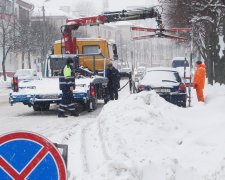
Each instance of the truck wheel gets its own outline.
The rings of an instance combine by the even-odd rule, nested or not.
[[[41,111],[40,105],[36,103],[33,105],[33,110],[36,111]]]
[[[33,110],[36,111],[49,111],[50,107],[50,104],[36,104],[36,102],[33,106]]]
[[[44,106],[42,106],[42,111],[49,111],[50,107],[50,104],[44,104]]]

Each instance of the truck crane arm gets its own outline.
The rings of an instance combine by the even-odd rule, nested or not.
[[[66,53],[71,54],[75,54],[76,52],[76,46],[74,46],[74,44],[76,40],[75,38],[72,38],[72,32],[73,30],[77,30],[80,26],[86,26],[90,25],[91,26],[98,25],[106,23],[122,21],[134,20],[138,20],[150,18],[156,18],[157,23],[161,23],[161,15],[158,10],[158,6],[154,6],[154,7],[135,9],[131,10],[127,10],[108,12],[104,12],[103,14],[96,16],[73,19],[67,20],[66,25],[65,25],[61,27],[61,31],[63,35],[65,44],[65,49]]]

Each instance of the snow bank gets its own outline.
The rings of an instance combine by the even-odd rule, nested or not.
[[[4,77],[2,76],[0,76],[0,89],[7,87],[10,87],[11,85],[12,78],[8,77],[7,76],[7,81],[4,81]]]
[[[206,90],[207,96],[207,104],[195,103],[192,108],[183,109],[168,103],[154,92],[144,92],[129,96],[125,99],[108,103],[103,109],[98,119],[87,127],[85,158],[85,171],[81,170],[76,173],[77,179],[86,180],[147,180],[151,179],[162,180],[194,180],[213,179],[220,180],[225,179],[224,159],[225,155],[225,133],[224,129],[225,125],[225,114],[223,108],[225,105],[225,87],[216,84],[214,87],[207,86]]]

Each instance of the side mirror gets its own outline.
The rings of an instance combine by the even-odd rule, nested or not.
[[[113,58],[114,60],[118,60],[118,57],[117,48],[116,44],[113,44]]]
[[[102,54],[102,51],[99,47],[98,52],[98,54]]]

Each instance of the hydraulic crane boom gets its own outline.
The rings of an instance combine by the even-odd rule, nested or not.
[[[138,20],[150,18],[156,18],[156,20],[159,24],[161,21],[161,15],[158,11],[158,6],[153,6],[155,7],[136,9],[130,10],[126,10],[110,12],[106,12],[100,15],[91,17],[87,17],[75,19],[67,20],[66,25],[62,26],[61,29],[64,39],[65,45],[65,49],[66,53],[71,54],[75,54],[76,52],[76,46],[73,45],[76,43],[76,39],[72,37],[72,32],[73,30],[77,30],[80,26],[85,26],[90,25],[90,26],[103,24],[106,23],[122,21],[134,20]]]

